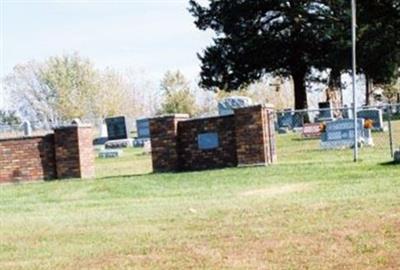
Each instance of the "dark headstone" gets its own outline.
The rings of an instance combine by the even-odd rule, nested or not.
[[[93,145],[103,145],[108,141],[108,137],[97,137],[99,138],[95,138],[93,141]]]
[[[320,110],[319,115],[318,117],[320,121],[325,121],[323,120],[329,121],[333,120],[334,117],[333,114],[331,107],[332,107],[330,102],[319,102],[318,105]]]
[[[384,131],[383,119],[383,115],[381,110],[379,109],[364,109],[366,110],[361,110],[357,112],[357,116],[358,118],[362,118],[365,120],[372,120],[373,122],[373,128],[371,128],[375,131]]]
[[[122,116],[118,117],[106,118],[105,120],[107,127],[108,139],[111,140],[115,140],[126,139],[128,138],[128,134],[126,126],[126,121],[125,116]]]

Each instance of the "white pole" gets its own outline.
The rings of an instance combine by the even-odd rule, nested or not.
[[[353,104],[354,132],[354,162],[357,162],[358,158],[358,139],[357,118],[357,102],[356,97],[357,99],[356,92],[356,0],[351,0],[352,10],[352,82],[353,100]]]

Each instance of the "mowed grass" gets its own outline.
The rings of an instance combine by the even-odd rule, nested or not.
[[[361,163],[353,164],[351,150],[320,151],[316,140],[301,140],[295,134],[277,136],[279,164],[268,167],[240,168],[181,173],[151,174],[150,157],[137,150],[125,150],[123,158],[96,161],[98,179],[60,181],[5,185],[0,186],[0,269],[233,269],[400,269],[400,166],[390,164],[387,144],[361,150]]]

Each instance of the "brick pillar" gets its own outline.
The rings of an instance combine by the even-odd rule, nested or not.
[[[93,134],[92,126],[82,126],[72,125],[54,129],[55,154],[57,178],[88,178],[95,177],[94,153],[92,144]]]
[[[163,116],[152,118],[150,120],[150,132],[152,156],[153,171],[158,172],[177,171],[178,167],[177,140],[177,130],[178,122],[187,119],[189,116],[186,114],[177,114],[173,115]]]
[[[265,165],[273,163],[276,159],[274,130],[272,109],[268,109],[260,105],[259,105],[249,107],[234,109],[235,119],[235,129],[238,166],[259,165]]]

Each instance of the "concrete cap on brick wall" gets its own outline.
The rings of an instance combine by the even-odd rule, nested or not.
[[[235,108],[232,110],[237,111],[249,109],[254,109],[261,108],[274,109],[274,105],[272,104],[268,103],[266,104],[257,104],[244,107],[236,108]]]
[[[54,130],[66,129],[71,128],[77,127],[82,128],[92,128],[92,125],[90,124],[78,124],[80,125],[74,124],[70,124],[68,125],[64,125],[55,127]]]
[[[163,114],[165,115],[161,115],[148,118],[149,120],[153,119],[170,118],[189,118],[189,114]]]

